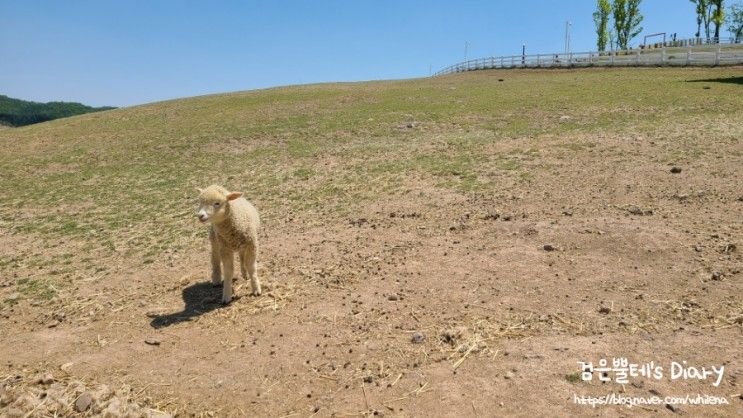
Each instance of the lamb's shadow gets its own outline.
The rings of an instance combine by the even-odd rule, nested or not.
[[[221,304],[222,286],[215,286],[210,282],[202,282],[191,285],[185,288],[182,295],[185,305],[184,309],[180,312],[162,315],[148,315],[152,318],[151,325],[154,328],[161,328],[173,325],[182,322],[189,321],[193,318],[224,306]]]
[[[701,82],[708,83],[718,83],[739,84],[743,84],[743,77],[738,77],[735,76],[731,77],[724,77],[707,79],[703,79],[687,80],[687,82],[698,83],[696,82],[703,83]]]

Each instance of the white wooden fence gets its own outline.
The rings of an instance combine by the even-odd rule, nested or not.
[[[709,40],[697,39],[687,39],[647,45],[637,49],[617,51],[556,53],[552,54],[520,55],[482,58],[465,61],[445,68],[437,72],[434,76],[470,71],[488,69],[513,68],[553,68],[603,66],[709,66],[743,64],[743,44],[732,39]]]

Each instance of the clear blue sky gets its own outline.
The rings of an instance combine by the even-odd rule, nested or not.
[[[469,42],[469,57],[518,54],[524,41],[529,53],[562,51],[566,19],[572,21],[573,51],[595,49],[592,16],[595,0],[548,1],[544,0],[502,1],[429,1],[379,0],[290,1],[76,0],[0,0],[0,94],[36,101],[77,101],[92,105],[124,106],[180,97],[302,83],[420,77],[447,65],[463,60],[465,40]],[[687,38],[695,32],[694,5],[687,0],[644,0],[642,6],[645,32],[675,32]]]

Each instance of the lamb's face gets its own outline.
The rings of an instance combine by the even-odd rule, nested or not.
[[[221,186],[212,185],[204,189],[198,189],[200,193],[198,198],[199,204],[196,214],[199,220],[203,223],[209,222],[214,223],[218,223],[224,220],[227,213],[229,201],[238,198],[243,194],[238,192],[229,192]]]

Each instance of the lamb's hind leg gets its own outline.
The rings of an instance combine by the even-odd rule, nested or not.
[[[242,276],[247,280],[249,276],[248,275],[246,269],[245,254],[245,250],[240,250],[242,251],[238,251],[241,270]]]
[[[257,252],[255,246],[248,246],[248,248],[244,250],[244,265],[247,270],[250,280],[252,289],[252,293],[254,296],[258,296],[262,293],[261,289],[261,285],[257,273]]]

